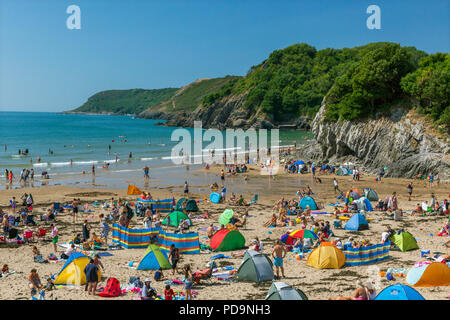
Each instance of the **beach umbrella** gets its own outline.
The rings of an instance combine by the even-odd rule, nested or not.
[[[227,225],[230,221],[231,218],[233,217],[234,213],[232,209],[226,209],[221,215],[219,219],[219,224],[223,225]]]
[[[290,237],[297,238],[305,238],[318,239],[318,237],[313,231],[305,229],[301,229],[299,230],[294,231],[288,235],[292,236]]]
[[[295,239],[291,236],[288,234],[284,234],[280,239],[284,244],[291,245],[295,243]]]

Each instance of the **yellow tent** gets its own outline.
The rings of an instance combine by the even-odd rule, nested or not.
[[[317,248],[312,251],[307,260],[307,265],[316,268],[321,269],[330,268],[337,269],[342,267],[345,263],[345,256],[343,252],[329,242],[323,243]]]
[[[142,191],[134,185],[129,185],[128,188],[127,194],[130,195],[138,195],[142,194]]]
[[[71,254],[69,258],[59,273],[54,281],[55,285],[84,285],[86,282],[86,277],[84,271],[85,267],[89,262],[90,258],[80,253],[76,252]],[[99,268],[98,273],[98,281],[102,280],[101,279],[101,272]]]

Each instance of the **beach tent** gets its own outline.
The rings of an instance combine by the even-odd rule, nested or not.
[[[122,294],[122,290],[121,290],[119,281],[115,278],[110,278],[107,280],[107,284],[106,286],[102,292],[98,293],[99,296],[104,297],[117,297],[121,295]]]
[[[318,207],[315,201],[312,197],[306,196],[308,197],[304,197],[300,200],[299,205],[302,209],[306,209],[306,206],[310,206],[308,207],[312,210],[317,210],[318,208]]]
[[[177,227],[178,227],[181,221],[181,220],[186,219],[188,220],[191,226],[193,225],[191,220],[184,212],[178,211],[174,211],[170,213],[162,222],[163,225],[167,225],[168,223],[168,216],[170,219],[170,226]]]
[[[226,209],[221,215],[218,220],[219,224],[223,225],[227,225],[230,221],[234,214],[234,213],[232,209]]]
[[[366,219],[364,215],[360,213],[356,213],[348,220],[345,226],[345,230],[351,230],[356,231],[365,230],[369,229],[368,221]]]
[[[406,231],[399,231],[392,236],[391,236],[390,240],[403,252],[411,250],[417,249],[419,248],[415,239],[412,235],[412,234]]]
[[[130,195],[138,195],[142,194],[142,191],[134,185],[128,185],[128,189],[127,194]]]
[[[253,250],[248,250],[245,254],[243,259],[236,273],[236,277],[238,281],[243,281],[260,282],[271,281],[274,279],[274,275],[271,261],[266,255]]]
[[[289,285],[283,282],[273,282],[270,288],[266,297],[265,296],[265,300],[308,300],[307,296],[300,290],[296,289]]]
[[[295,165],[296,165],[296,166],[305,164],[304,161],[300,160],[301,161],[297,161],[293,164]]]
[[[86,282],[86,280],[84,269],[91,259],[84,254],[77,252],[71,254],[69,258],[61,269],[56,278],[54,282],[55,285],[84,285]],[[101,272],[99,268],[98,273],[98,280],[101,281]]]
[[[351,173],[347,170],[348,169],[344,167],[340,167],[336,172],[336,175],[343,176],[349,175]]]
[[[378,195],[377,194],[373,189],[369,188],[365,188],[364,191],[364,196],[370,201],[378,201],[379,199]]]
[[[355,203],[357,206],[358,210],[371,211],[373,211],[373,208],[369,200],[365,197],[361,197],[361,198],[355,200],[351,203]]]
[[[425,300],[422,295],[413,288],[407,285],[402,284],[398,283],[397,284],[389,286],[382,290],[377,296],[374,300]]]
[[[245,243],[245,239],[243,235],[237,230],[221,229],[214,234],[210,241],[210,247],[216,251],[228,251],[240,249],[244,247]]]
[[[427,287],[446,286],[450,286],[450,267],[444,263],[440,262],[430,262],[426,261],[424,262],[420,262],[416,264],[411,268],[407,274],[406,279],[407,283],[415,287]]]
[[[159,246],[154,244],[150,244],[147,249],[136,270],[159,270],[159,268],[166,269],[170,269],[171,266],[165,253],[161,250]]]
[[[210,194],[210,200],[211,202],[216,204],[220,202],[221,196],[219,193],[214,192]]]
[[[175,210],[179,210],[180,211],[184,210],[192,212],[196,212],[200,210],[199,209],[197,205],[197,203],[194,199],[190,199],[182,198],[178,200]]]
[[[328,242],[324,242],[317,248],[312,251],[308,257],[306,265],[319,269],[324,269],[328,268],[337,269],[341,268],[345,263],[345,256],[343,252],[335,246]]]

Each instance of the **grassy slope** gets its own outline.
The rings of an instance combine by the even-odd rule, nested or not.
[[[169,99],[178,89],[176,88],[167,88],[163,89],[157,89],[149,90],[141,89],[119,90],[110,90],[97,93],[90,97],[87,102],[77,109],[71,110],[74,112],[101,113],[132,114],[138,114],[150,106],[153,106],[158,104],[165,100]]]

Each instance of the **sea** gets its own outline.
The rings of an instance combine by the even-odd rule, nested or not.
[[[0,111],[0,178],[2,182],[0,188],[6,189],[25,187],[18,180],[22,168],[35,169],[35,178],[32,187],[48,185],[64,185],[82,187],[101,187],[115,189],[126,188],[130,183],[147,188],[181,186],[188,180],[190,184],[206,185],[218,180],[215,176],[191,174],[193,170],[204,166],[204,164],[188,165],[173,163],[172,150],[180,141],[172,141],[172,132],[181,128],[161,126],[162,120],[140,119],[130,115],[111,115],[69,114],[45,112],[12,112]],[[300,145],[313,136],[310,132],[298,131],[279,131],[279,146]],[[7,185],[5,175],[5,169],[13,172],[15,179],[13,185]],[[143,179],[143,166],[150,167],[150,180]],[[191,135],[193,144],[194,129],[187,128]],[[208,141],[202,144],[203,149],[212,142]],[[42,173],[47,174],[50,179],[42,179]],[[91,173],[93,164],[95,168],[95,177]],[[270,131],[267,140],[270,147]],[[22,154],[27,150],[28,154]]]

